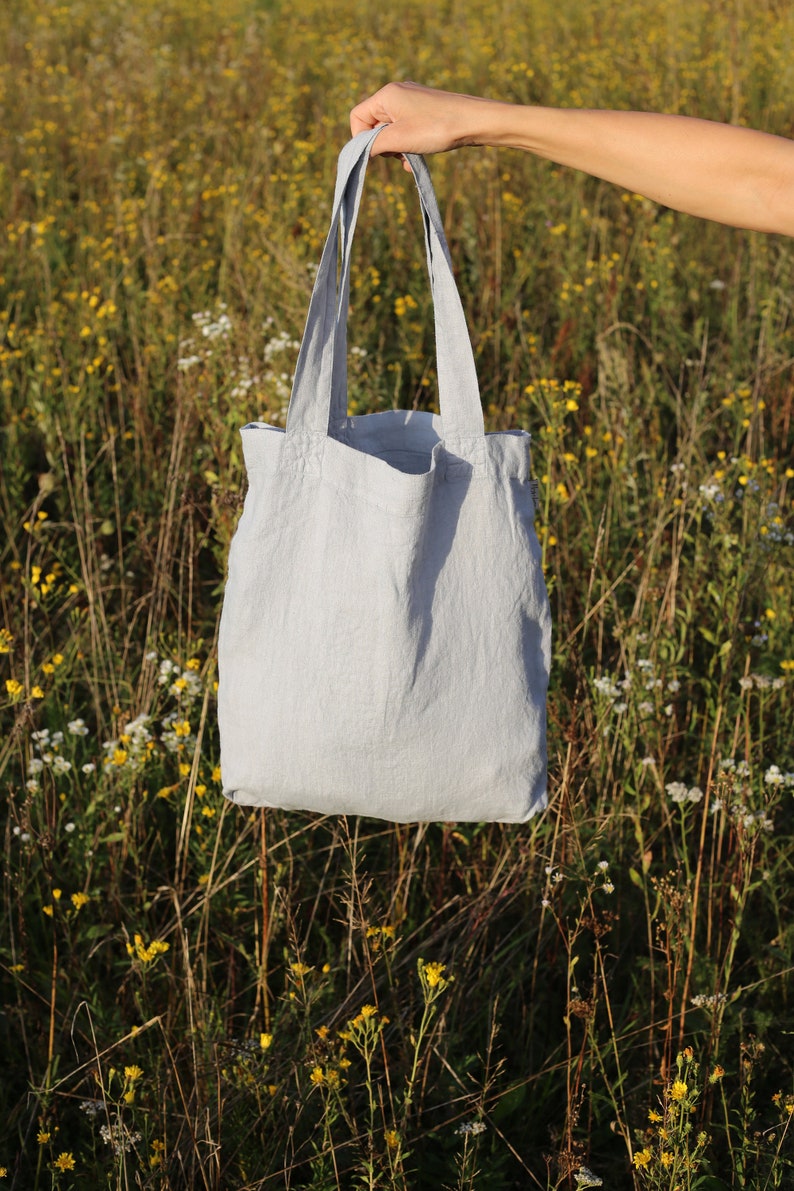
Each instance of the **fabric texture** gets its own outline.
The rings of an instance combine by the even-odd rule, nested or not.
[[[352,242],[370,149],[379,128],[355,137],[340,153],[331,225],[316,277],[284,429],[256,422],[241,430],[249,488],[232,545],[220,628],[218,706],[223,794],[238,804],[371,816],[392,821],[524,821],[546,805],[546,697],[550,659],[551,620],[535,530],[528,433],[520,430],[485,434],[473,353],[428,170],[422,157],[409,157],[420,199],[435,312],[439,414],[398,410],[348,417],[346,390],[346,331]]]

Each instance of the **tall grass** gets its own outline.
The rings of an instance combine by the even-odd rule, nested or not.
[[[785,4],[702,1],[402,4],[179,0],[9,1],[0,70],[2,104],[0,282],[0,519],[0,698],[4,907],[0,937],[4,1074],[0,1087],[2,1185],[24,1188],[576,1188],[783,1188],[794,1185],[792,839],[794,634],[791,623],[794,288],[791,242],[698,223],[632,195],[516,153],[470,150],[431,162],[474,339],[489,426],[530,428],[544,506],[538,525],[555,619],[555,659],[550,699],[551,809],[526,827],[411,825],[239,810],[219,796],[214,649],[227,550],[244,486],[237,427],[254,416],[281,423],[350,105],[391,76],[544,104],[653,108],[733,121],[794,136],[791,10]],[[354,270],[350,402],[357,412],[435,402],[428,290],[413,185],[392,162],[371,167]]]

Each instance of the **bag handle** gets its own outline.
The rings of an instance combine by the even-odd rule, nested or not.
[[[359,134],[344,146],[339,157],[331,225],[317,272],[299,356],[287,418],[287,435],[298,454],[300,439],[324,437],[339,430],[347,418],[346,367],[346,331],[349,296],[351,248],[372,144],[382,127]],[[480,471],[485,467],[484,425],[474,357],[429,172],[422,157],[408,155],[422,207],[429,274],[434,303],[439,401],[444,442],[447,452]],[[342,258],[339,264],[339,233],[341,228]]]

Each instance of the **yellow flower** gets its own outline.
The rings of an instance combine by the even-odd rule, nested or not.
[[[674,1155],[668,1151],[662,1151],[660,1155],[660,1159],[661,1163],[664,1167],[668,1167],[673,1164],[674,1159]]]
[[[55,901],[59,901],[62,896],[62,890],[58,888],[54,888],[52,891],[52,896]]]
[[[652,1123],[658,1123],[662,1121],[663,1117],[658,1113],[651,1109],[648,1114],[648,1120]]]
[[[23,690],[22,684],[17,679],[7,679],[5,684],[7,692],[10,696],[15,697],[21,694]]]
[[[634,1154],[633,1159],[633,1163],[636,1168],[647,1167],[651,1160],[652,1154],[650,1149],[646,1148]]]
[[[37,1135],[37,1141],[39,1145],[43,1145],[48,1143],[50,1139],[51,1135],[49,1131],[40,1130]]]
[[[135,1065],[125,1066],[124,1072],[125,1078],[133,1082],[137,1080],[143,1076],[143,1071],[139,1066],[134,1064]]]
[[[259,1041],[261,1050],[265,1051],[269,1049],[273,1040],[273,1034],[262,1032],[264,1033],[260,1033]]]
[[[397,1149],[400,1143],[400,1139],[398,1133],[394,1130],[386,1130],[384,1136],[388,1149]]]
[[[215,766],[212,771],[211,777],[214,782],[221,782],[221,770],[219,766]]]
[[[51,904],[43,906],[43,913],[48,916],[52,917],[54,913],[54,907]]]
[[[76,1165],[75,1160],[72,1154],[68,1152],[63,1152],[54,1160],[54,1165],[59,1171],[64,1172],[74,1170]]]
[[[52,657],[52,662],[55,667],[62,665],[65,660],[63,654],[57,653]]]
[[[70,899],[75,909],[79,910],[89,902],[90,898],[86,893],[80,891],[72,894]]]
[[[145,964],[152,962],[157,956],[166,952],[170,949],[170,945],[166,942],[155,940],[147,946],[144,943],[143,938],[138,932],[134,936],[134,943],[127,943],[126,948],[129,955]]]
[[[31,698],[38,699],[42,699],[46,696],[43,690],[40,686],[36,685],[31,689]]]
[[[9,652],[14,638],[8,629],[2,628],[0,631],[0,654],[4,654]]]
[[[709,1077],[710,1083],[714,1083],[721,1079],[725,1075],[725,1070],[720,1064],[716,1064]]]
[[[293,962],[290,966],[290,970],[296,977],[301,978],[308,974],[313,969],[309,966],[301,962]]]
[[[197,658],[190,658],[186,664],[186,669],[194,672],[200,670],[200,660]]]
[[[441,984],[443,980],[443,973],[447,966],[436,962],[432,962],[424,965],[424,974],[428,985],[431,989],[435,988]]]
[[[366,1020],[371,1018],[377,1015],[377,1008],[370,1004],[365,1004],[361,1010],[361,1016]]]
[[[323,1025],[315,1030],[316,1034],[321,1041],[325,1041],[328,1037],[330,1032],[327,1026]]]
[[[128,754],[126,750],[122,748],[116,748],[112,755],[112,763],[118,767],[123,766],[127,760]]]
[[[315,1066],[310,1075],[310,1080],[314,1086],[318,1086],[324,1083],[325,1077],[321,1066]]]
[[[675,1080],[672,1085],[670,1092],[671,1100],[680,1102],[687,1096],[688,1090],[688,1086],[683,1080]]]

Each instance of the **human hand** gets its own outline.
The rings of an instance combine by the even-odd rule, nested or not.
[[[490,102],[476,97],[440,91],[411,82],[394,82],[388,84],[353,108],[350,114],[351,134],[355,135],[383,124],[390,125],[379,134],[372,148],[372,155],[401,156],[408,153],[431,154],[480,143],[478,137],[483,125],[484,107]],[[411,168],[404,162],[405,169]]]

